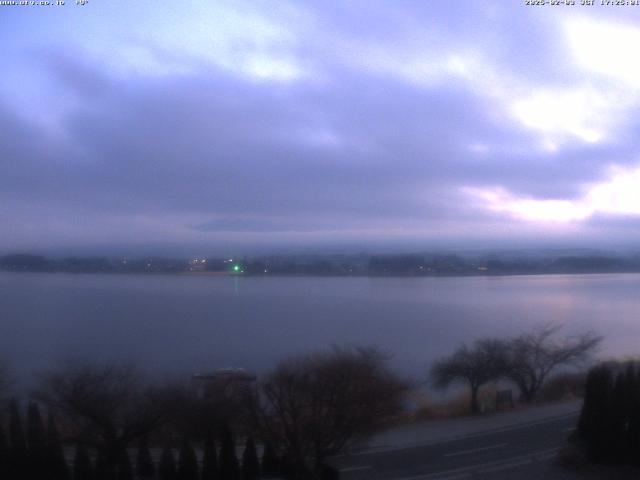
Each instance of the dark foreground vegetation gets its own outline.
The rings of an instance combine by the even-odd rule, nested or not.
[[[640,369],[637,361],[629,361],[622,363],[605,363],[590,370],[587,377],[584,403],[578,426],[577,433],[573,439],[576,446],[581,449],[588,460],[596,464],[617,465],[632,465],[640,468]]]
[[[623,255],[587,252],[577,252],[533,255],[524,253],[504,255],[496,254],[471,255],[441,254],[377,255],[362,254],[346,255],[278,255],[231,258],[202,257],[196,258],[175,258],[153,257],[132,258],[118,257],[73,257],[55,258],[26,254],[16,254],[0,256],[0,269],[11,271],[93,273],[184,273],[191,272],[228,274],[261,275],[395,276],[482,275],[546,274],[563,273],[609,273],[640,272],[640,254]]]
[[[309,479],[337,478],[337,473],[324,461],[379,429],[401,411],[401,403],[406,384],[387,369],[385,356],[376,350],[367,348],[336,349],[332,351],[286,360],[259,383],[230,378],[198,384],[149,384],[137,370],[129,366],[69,363],[47,373],[26,407],[14,399],[9,401],[0,426],[0,478],[11,480],[53,479],[58,480],[124,480],[133,479],[186,480],[251,480],[261,478]]]
[[[329,458],[344,452],[401,418],[409,384],[387,368],[388,357],[373,347],[335,348],[329,351],[284,360],[257,382],[254,376],[226,370],[224,375],[196,375],[188,382],[151,382],[133,366],[69,361],[41,375],[38,387],[32,392],[26,404],[7,398],[9,372],[0,370],[0,393],[3,397],[0,424],[0,478],[11,480],[119,480],[138,479],[179,480],[329,479],[338,478],[338,474],[329,464]],[[467,382],[471,392],[471,413],[479,413],[477,392],[487,381],[501,379],[518,387],[522,402],[533,402],[554,369],[585,361],[602,339],[590,332],[571,338],[559,339],[557,326],[545,325],[508,340],[486,339],[458,348],[454,354],[437,362],[430,371],[437,385],[443,386],[455,381]],[[610,370],[597,369],[590,373],[580,430],[589,451],[600,452],[590,438],[601,438],[600,428],[607,428],[607,446],[622,428],[625,433],[615,444],[628,460],[636,454],[631,445],[637,445],[637,398],[640,382],[636,369],[630,366],[615,379]]]

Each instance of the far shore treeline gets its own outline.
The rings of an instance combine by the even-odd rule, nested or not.
[[[640,252],[622,254],[587,250],[562,251],[510,252],[475,254],[436,253],[426,254],[305,254],[246,256],[225,258],[211,257],[173,258],[159,256],[137,257],[108,257],[104,256],[82,257],[77,256],[51,257],[22,253],[0,256],[0,270],[28,272],[111,273],[182,273],[224,275],[261,275],[374,276],[423,276],[478,275],[552,274],[573,273],[623,273],[640,272]]]

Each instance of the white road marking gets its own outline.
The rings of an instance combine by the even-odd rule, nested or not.
[[[495,449],[504,447],[508,445],[508,443],[503,443],[495,445],[466,450],[461,451],[442,455],[446,457],[451,457],[465,455],[473,453],[478,452]]]

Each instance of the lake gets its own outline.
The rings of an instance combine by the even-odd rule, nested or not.
[[[35,373],[68,356],[134,360],[147,370],[185,375],[230,366],[264,372],[285,356],[347,343],[379,346],[393,354],[392,367],[400,372],[421,378],[434,358],[450,353],[460,343],[484,336],[512,335],[545,321],[565,323],[567,333],[591,328],[606,336],[600,356],[640,354],[640,274],[419,278],[234,277],[224,276],[45,274],[4,272],[0,274],[0,357],[7,358],[18,381],[25,385]]]

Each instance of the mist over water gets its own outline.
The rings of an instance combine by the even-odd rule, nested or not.
[[[400,372],[422,379],[432,359],[450,353],[460,343],[484,336],[508,336],[542,322],[555,321],[566,324],[566,334],[591,328],[606,336],[600,355],[606,357],[640,353],[640,298],[640,274],[424,278],[226,277],[144,275],[41,274],[0,272],[0,356],[7,358],[20,387],[31,383],[33,374],[68,356],[134,361],[149,372],[185,375],[233,365],[262,373],[288,355],[349,343],[375,345],[393,354],[392,366]]]

